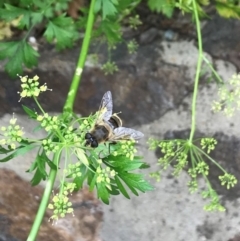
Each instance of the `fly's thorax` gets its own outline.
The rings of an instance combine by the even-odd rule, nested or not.
[[[91,132],[92,135],[94,136],[98,143],[102,142],[107,141],[112,134],[112,128],[107,124],[103,124],[99,125],[95,125],[94,129]]]
[[[117,114],[113,114],[110,118],[109,121],[113,127],[113,129],[117,128],[122,126],[122,121],[118,115]]]

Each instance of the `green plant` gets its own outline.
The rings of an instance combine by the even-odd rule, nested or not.
[[[45,112],[38,100],[38,96],[45,91],[49,90],[46,84],[41,86],[38,75],[31,78],[27,76],[20,76],[21,83],[20,100],[23,98],[33,98],[39,110],[32,110],[26,106],[22,106],[27,115],[38,123],[36,130],[40,129],[44,129],[46,133],[45,138],[36,140],[25,137],[23,130],[17,123],[17,119],[13,116],[8,126],[1,128],[1,153],[6,155],[0,162],[6,162],[19,155],[23,155],[33,149],[37,149],[37,155],[28,172],[35,172],[31,181],[32,185],[37,185],[43,180],[47,180],[47,184],[41,201],[37,215],[27,240],[35,240],[42,221],[43,216],[47,207],[53,210],[52,220],[55,221],[59,218],[63,217],[68,213],[73,213],[74,211],[68,197],[73,191],[78,190],[86,183],[91,191],[95,188],[98,196],[104,203],[108,204],[111,195],[123,194],[126,198],[130,198],[129,191],[138,196],[139,191],[144,192],[154,189],[144,178],[143,175],[135,172],[136,170],[149,167],[142,161],[142,157],[136,155],[135,144],[133,140],[121,141],[114,145],[109,146],[100,145],[96,148],[91,148],[86,146],[85,133],[94,126],[98,114],[91,115],[88,117],[78,117],[73,111],[73,106],[77,92],[89,47],[96,12],[101,12],[103,18],[110,16],[116,12],[112,10],[117,2],[108,0],[109,5],[105,6],[107,1],[95,1],[93,0],[87,13],[86,29],[79,58],[76,69],[63,110],[63,114],[52,116]],[[36,1],[34,7],[31,1],[21,1],[18,7],[14,7],[10,5],[5,5],[7,12],[2,11],[3,17],[12,19],[20,16],[20,25],[30,29],[44,17],[48,19],[47,29],[45,33],[48,40],[52,41],[55,37],[57,41],[57,47],[62,48],[68,46],[75,36],[72,27],[68,28],[70,19],[62,15],[53,18],[53,8],[46,9],[46,6],[52,6],[53,1],[48,1],[48,4]],[[20,42],[1,43],[1,47],[5,49],[10,62],[7,63],[7,69],[12,75],[17,72],[21,72],[20,62],[24,62],[27,67],[36,62],[36,53],[26,41],[26,37]],[[59,168],[60,162],[64,155],[64,169],[61,175],[59,192],[54,195],[53,199],[49,202],[57,173],[62,171]],[[28,2],[31,13],[22,9]],[[19,54],[15,60],[11,58],[15,51]],[[51,168],[48,174],[46,170],[47,165]],[[35,12],[41,8],[41,14]],[[66,36],[69,41],[65,42]]]
[[[75,21],[66,15],[69,0],[53,1],[55,0],[37,1],[30,1],[22,0],[18,2],[11,0],[0,7],[0,20],[10,22],[15,20],[16,24],[16,27],[24,31],[24,35],[22,39],[18,41],[6,41],[0,43],[0,60],[6,60],[5,69],[9,74],[10,76],[14,77],[18,74],[22,74],[23,70],[23,66],[30,68],[37,65],[39,54],[31,45],[28,41],[28,39],[35,27],[42,23],[45,23],[45,30],[43,35],[49,43],[55,43],[57,49],[61,50],[72,46],[75,41],[79,39],[79,31],[85,31],[86,25],[89,18],[89,8],[85,8],[81,9],[82,15]],[[110,0],[96,0],[94,6],[93,11],[94,15],[101,17],[100,22],[99,20],[94,22],[95,26],[92,31],[91,38],[91,42],[95,39],[101,42],[108,43],[109,48],[109,52],[113,49],[116,44],[124,40],[122,38],[121,24],[127,24],[133,28],[136,28],[141,22],[138,15],[132,16],[133,9],[140,3],[140,0],[133,1],[127,0],[122,1]],[[111,73],[118,70],[117,69],[112,62],[109,53],[109,58],[107,62],[103,67],[104,73]]]
[[[150,174],[152,177],[160,180],[162,171],[167,169],[171,164],[174,170],[172,174],[176,177],[184,170],[186,169],[191,180],[187,183],[190,193],[196,192],[198,189],[198,179],[200,175],[204,178],[206,185],[206,190],[202,191],[202,197],[211,201],[203,207],[208,211],[225,211],[225,208],[221,205],[219,196],[213,188],[209,179],[208,180],[209,168],[209,161],[215,165],[221,170],[223,174],[219,176],[219,180],[224,187],[225,185],[228,189],[235,186],[237,182],[236,177],[229,173],[214,160],[209,154],[215,147],[218,141],[213,138],[206,138],[206,137],[194,140],[194,136],[196,128],[196,120],[197,116],[196,109],[196,105],[199,82],[203,61],[205,62],[211,71],[219,86],[219,91],[220,101],[215,101],[213,104],[213,111],[219,111],[223,110],[226,115],[231,116],[238,107],[239,110],[239,75],[234,75],[229,82],[231,88],[225,84],[206,57],[205,57],[203,52],[201,31],[200,24],[200,16],[204,16],[205,14],[199,5],[205,3],[193,0],[186,2],[179,1],[176,6],[185,12],[189,12],[193,14],[193,18],[196,26],[199,53],[194,83],[194,88],[192,100],[192,117],[191,129],[189,137],[187,140],[160,140],[150,139],[149,141],[150,149],[160,148],[161,152],[163,156],[157,161],[161,169]],[[236,15],[232,13],[232,15],[225,12],[225,17],[236,17]],[[239,6],[233,11],[239,15]],[[233,4],[230,1],[224,6]],[[218,2],[216,2],[216,7],[218,7]]]
[[[152,190],[152,186],[145,180],[142,174],[134,173],[135,170],[147,167],[140,156],[136,156],[135,142],[131,140],[121,141],[114,145],[109,146],[100,145],[96,148],[91,148],[86,146],[85,135],[87,130],[90,130],[95,124],[98,113],[87,117],[79,117],[73,113],[64,113],[58,116],[51,116],[43,110],[37,98],[42,93],[49,90],[45,84],[40,86],[38,75],[31,78],[25,77],[20,77],[22,90],[19,92],[20,98],[33,98],[37,105],[39,110],[34,111],[23,105],[23,108],[27,115],[39,123],[37,129],[44,129],[46,133],[46,137],[41,139],[32,139],[25,137],[23,130],[17,123],[17,119],[13,116],[7,127],[1,127],[1,154],[7,154],[0,162],[6,162],[19,155],[23,155],[33,149],[37,149],[37,155],[28,172],[35,172],[30,184],[37,185],[43,180],[48,180],[36,220],[29,236],[29,240],[34,240],[47,204],[49,200],[57,172],[60,172],[59,167],[62,155],[65,155],[64,165],[65,167],[61,175],[61,184],[59,189],[59,193],[56,193],[48,207],[53,210],[53,214],[51,218],[55,221],[69,213],[74,213],[69,197],[72,192],[82,188],[85,182],[89,185],[89,190],[92,191],[96,188],[98,197],[105,203],[108,204],[110,195],[114,195],[123,194],[126,198],[130,198],[126,186],[133,194],[138,195],[138,191],[144,192]],[[50,169],[50,175],[46,170],[46,164]]]
[[[59,1],[51,0],[40,1],[22,0],[18,1],[10,0],[0,5],[0,19],[9,23],[14,22],[14,26],[24,31],[22,39],[17,41],[6,41],[0,43],[0,60],[6,60],[5,69],[13,78],[18,74],[22,74],[24,65],[27,68],[31,68],[37,65],[39,54],[35,48],[27,41],[35,27],[43,23],[45,27],[43,35],[49,43],[55,43],[57,49],[60,50],[70,47],[80,38],[79,32],[84,31],[87,23],[89,11],[89,7],[80,9],[82,14],[75,21],[66,15],[66,11],[70,0],[63,0]],[[111,58],[111,53],[117,44],[124,41],[122,34],[122,26],[130,26],[133,30],[142,24],[141,20],[135,12],[136,7],[143,1],[139,0],[123,0],[119,1],[115,0],[97,0],[93,10],[95,15],[100,17],[94,23],[95,25],[91,37],[91,41],[97,40],[98,42],[107,43],[109,53],[107,62],[103,66],[103,70],[107,75],[119,70]],[[148,0],[147,3],[151,10],[162,13],[171,18],[176,7],[184,13],[193,13],[192,1],[172,0]],[[231,0],[224,1],[219,0],[214,2],[216,9],[220,15],[226,18],[232,17],[236,18],[240,17],[240,5]],[[199,1],[195,1],[197,11],[199,16],[203,17],[207,16],[206,10],[203,9],[210,4],[210,1],[203,0]],[[127,44],[130,53],[134,53],[138,47],[134,40]]]

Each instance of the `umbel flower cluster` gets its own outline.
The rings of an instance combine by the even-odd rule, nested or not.
[[[148,165],[141,161],[141,157],[135,155],[137,151],[133,140],[121,141],[114,145],[103,144],[99,144],[97,148],[92,148],[86,145],[85,135],[95,124],[97,117],[97,113],[88,117],[80,117],[73,113],[64,113],[60,115],[52,115],[44,111],[38,100],[40,94],[50,90],[46,84],[41,85],[38,76],[31,78],[19,76],[21,81],[20,101],[24,98],[32,98],[36,104],[36,109],[33,110],[25,106],[23,108],[29,118],[35,120],[37,124],[35,131],[40,130],[45,130],[46,134],[44,138],[38,139],[31,139],[26,137],[22,127],[17,124],[17,119],[14,115],[10,121],[9,126],[1,127],[1,137],[0,141],[2,153],[9,154],[8,156],[3,158],[2,161],[7,161],[14,157],[27,153],[33,149],[37,149],[37,156],[27,172],[35,172],[31,181],[32,185],[37,185],[43,180],[51,178],[51,172],[57,172],[57,176],[60,180],[59,192],[54,195],[48,206],[53,212],[51,219],[55,222],[60,218],[69,213],[73,214],[73,210],[70,196],[75,191],[81,189],[84,185],[88,185],[90,191],[96,189],[98,197],[104,202],[108,204],[111,195],[123,194],[127,198],[131,198],[128,194],[129,190],[136,195],[138,195],[138,191],[145,192],[154,188],[144,179],[142,174],[132,172]],[[49,175],[46,166],[50,167],[50,173]]]
[[[210,152],[215,149],[217,142],[214,138],[202,138],[195,141],[196,145],[188,140],[167,140],[161,141],[150,139],[149,143],[150,145],[150,149],[160,148],[162,155],[163,156],[159,158],[158,163],[161,169],[152,173],[151,176],[159,181],[161,177],[161,172],[165,170],[171,166],[173,169],[172,173],[175,177],[180,175],[183,170],[187,170],[189,175],[190,179],[188,183],[189,192],[193,193],[199,190],[198,182],[200,175],[205,180],[206,184],[206,190],[202,191],[202,197],[206,199],[210,199],[210,202],[205,205],[204,209],[208,211],[225,211],[225,209],[220,203],[220,198],[212,187],[208,177],[210,169],[209,166],[209,162],[211,162],[217,166],[221,170],[223,174],[218,177],[220,181],[222,186],[226,186],[227,189],[233,187],[237,184],[237,180],[235,176],[229,173],[223,168],[213,159],[209,155]]]

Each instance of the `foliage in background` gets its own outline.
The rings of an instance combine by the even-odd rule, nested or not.
[[[207,16],[207,12],[206,7],[210,5],[210,4],[214,5],[219,15],[225,18],[240,18],[240,6],[239,1],[227,0],[219,0],[212,2],[208,0],[198,0],[197,2],[196,0],[196,5],[198,12],[199,17],[203,17]],[[192,1],[184,0],[148,0],[148,5],[151,10],[157,12],[162,13],[168,17],[172,17],[174,12],[175,8],[179,8],[183,13],[193,13]]]
[[[204,55],[202,43],[202,39],[200,23],[200,17],[204,16],[205,14],[199,6],[199,2],[195,1],[191,1],[192,5],[188,5],[188,9],[181,1],[180,9],[186,12],[190,12],[192,15],[196,25],[198,49],[198,58],[194,83],[194,87],[192,100],[191,131],[188,139],[184,140],[162,140],[150,139],[149,141],[150,149],[160,148],[162,156],[158,161],[160,167],[158,171],[154,172],[150,175],[158,180],[160,180],[162,172],[172,165],[173,169],[172,175],[177,176],[184,170],[187,170],[190,179],[188,183],[188,186],[190,193],[196,192],[200,189],[198,185],[198,177],[202,176],[205,182],[205,189],[202,193],[202,197],[211,201],[205,205],[204,209],[208,211],[225,211],[225,208],[221,204],[220,198],[215,190],[214,190],[208,177],[210,171],[209,164],[211,163],[217,166],[221,170],[223,174],[219,176],[220,183],[228,189],[233,187],[237,184],[237,180],[235,176],[228,172],[216,161],[208,154],[215,148],[217,141],[213,138],[201,138],[197,140],[194,140],[197,114],[196,105],[198,90],[200,75],[202,71],[202,63],[205,62],[211,71],[214,78],[220,87],[219,91],[220,97],[220,101],[215,101],[214,103],[213,110],[218,111],[224,110],[225,114],[232,115],[236,109],[236,105],[239,109],[239,100],[240,87],[238,83],[239,81],[239,75],[234,75],[232,79],[228,82],[232,88],[227,87],[228,83],[224,83],[212,65]]]
[[[80,38],[80,32],[85,30],[89,10],[87,5],[79,9],[78,19],[73,19],[66,14],[69,7],[70,0],[55,1],[55,0],[36,1],[24,0],[17,1],[10,0],[0,4],[0,19],[8,24],[12,22],[17,20],[16,28],[23,31],[21,39],[14,41],[6,41],[0,43],[0,60],[7,60],[5,67],[10,76],[14,77],[18,74],[22,74],[24,66],[27,68],[31,68],[37,65],[39,54],[29,42],[29,37],[34,35],[34,31],[39,25],[44,24],[44,31],[43,35],[48,42],[55,44],[57,49],[60,50],[73,46],[74,42]],[[97,0],[94,9],[96,15],[98,15],[91,41],[98,39],[99,43],[107,43],[110,51],[119,43],[124,41],[122,35],[122,26],[128,26],[134,30],[143,23],[136,13],[136,8],[142,0],[123,0],[119,1],[115,0]],[[168,17],[172,17],[175,9],[178,8],[184,13],[193,13],[192,1],[180,0],[147,0],[150,10],[162,13]],[[236,18],[240,18],[240,6],[231,0],[219,0],[214,2],[216,9],[221,16],[228,18],[232,17]],[[198,13],[202,17],[208,15],[204,9],[211,3],[207,0],[196,1]],[[110,53],[108,60],[103,67],[105,74],[111,74],[119,69],[112,63]],[[130,53],[132,53],[136,50],[137,46],[133,40],[126,44]],[[11,31],[8,25],[5,36],[12,36],[7,32]]]

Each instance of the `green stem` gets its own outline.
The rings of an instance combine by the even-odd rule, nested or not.
[[[33,96],[33,98],[36,103],[38,107],[41,111],[44,115],[45,113],[41,106],[36,97]]]
[[[218,80],[219,84],[223,84],[224,82],[221,78],[217,72],[213,67],[212,65],[207,58],[203,55],[202,57],[205,62],[208,66],[214,75],[217,80]]]
[[[222,171],[225,173],[227,172],[222,168],[223,167],[219,164],[212,158],[201,149],[197,147],[196,147],[198,151],[213,163]]]
[[[198,52],[199,50],[198,59],[196,73],[195,77],[194,88],[193,96],[192,101],[192,116],[191,131],[189,139],[190,142],[192,143],[195,131],[196,125],[196,106],[198,87],[200,74],[202,62],[202,54],[203,56],[202,47],[202,43],[201,30],[199,18],[196,4],[195,0],[192,1],[193,5],[194,15],[196,23],[197,36],[198,40]]]
[[[31,230],[27,239],[27,241],[32,241],[36,240],[37,235],[45,213],[47,206],[49,202],[50,195],[51,195],[57,172],[57,170],[55,170],[51,169],[50,172],[48,180],[44,191],[40,205],[33,224]],[[54,155],[53,161],[56,166],[58,166],[61,154],[61,150]]]
[[[63,112],[72,112],[73,110],[73,106],[76,96],[79,84],[80,84],[81,77],[82,75],[83,69],[87,55],[91,38],[91,36],[94,20],[94,10],[95,0],[92,0],[90,6],[88,18],[86,30],[82,45],[82,46],[79,58],[72,81],[68,94],[63,110],[65,111]]]

